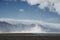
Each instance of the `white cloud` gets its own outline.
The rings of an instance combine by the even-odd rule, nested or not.
[[[37,27],[33,27],[29,30],[21,31],[21,33],[46,33],[44,29],[44,32],[40,27],[36,26]]]
[[[53,10],[55,7],[56,11],[56,13],[57,11],[60,16],[60,0],[26,0],[30,5],[34,5],[39,4],[39,6],[37,6],[41,9],[45,9],[43,8],[47,7],[51,10],[49,11],[55,11]],[[54,7],[53,5],[54,3]]]
[[[25,0],[31,5],[35,5],[39,3],[39,0]]]
[[[20,12],[24,12],[24,9],[19,9]]]
[[[12,22],[10,21],[15,22],[13,21],[18,22],[22,22],[20,21],[24,22],[35,23],[39,23],[43,24],[45,22],[37,20],[32,20],[28,19],[30,20],[24,19],[19,19],[7,18],[0,18],[0,21],[3,21]]]

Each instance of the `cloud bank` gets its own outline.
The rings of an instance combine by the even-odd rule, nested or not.
[[[60,0],[26,0],[28,4],[33,5],[40,4],[37,6],[41,9],[45,9],[45,7],[48,7],[50,11],[52,11],[57,12],[60,16]]]
[[[17,23],[16,24],[22,23],[27,25],[32,24],[34,24],[37,25],[28,30],[27,28],[27,30],[19,31],[18,30],[11,32],[14,33],[47,33],[56,32],[56,33],[60,32],[60,23],[50,23],[39,20],[26,20],[14,19],[5,18],[4,20],[4,18],[0,18],[0,21],[3,21],[13,24]],[[40,25],[40,26],[39,27],[39,25]],[[26,27],[26,26],[25,25],[25,27]],[[19,27],[18,26],[18,28],[19,28]]]

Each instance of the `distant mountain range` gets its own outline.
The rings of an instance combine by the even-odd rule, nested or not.
[[[0,32],[8,32],[13,31],[13,28],[16,27],[16,26],[4,21],[2,23],[0,20]]]
[[[27,30],[35,26],[35,24],[24,24],[24,23],[12,24],[4,21],[0,21],[0,32],[19,32],[23,30]]]
[[[46,24],[42,25],[41,23],[31,23],[27,22],[29,23],[23,22],[21,22],[14,24],[4,21],[0,21],[0,33],[5,32],[17,32],[21,33],[22,31],[25,32],[30,33],[28,32],[34,33],[32,32],[36,33],[38,30],[38,33],[45,32],[60,32],[60,28],[55,28],[52,26]]]

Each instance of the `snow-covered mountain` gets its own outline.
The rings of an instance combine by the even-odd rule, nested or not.
[[[49,23],[41,21],[35,20],[13,20],[15,21],[11,20],[2,20],[4,21],[0,20],[0,33],[6,33],[4,32],[13,33],[43,33],[56,32],[60,32],[60,24],[54,23]]]
[[[17,26],[4,21],[0,21],[0,32],[9,32],[13,31],[14,27],[15,27]]]

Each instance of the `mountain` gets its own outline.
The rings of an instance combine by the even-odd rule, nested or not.
[[[50,32],[60,32],[60,28],[54,28],[54,26],[50,26],[46,24],[47,25],[44,25],[38,24],[38,26],[45,30],[47,30],[45,31],[49,33]]]
[[[12,29],[16,26],[9,23],[4,21],[0,21],[0,32],[9,32],[14,30]]]
[[[60,32],[60,24],[47,23],[46,22],[34,21],[29,20],[25,21],[26,20],[20,21],[21,20],[17,21],[8,21],[10,22],[6,21],[0,21],[0,33],[4,32],[17,33],[39,33],[48,32],[46,33],[53,32]],[[56,27],[56,25],[57,25],[57,26]]]
[[[26,24],[22,23],[12,24],[4,21],[0,21],[0,32],[20,32],[24,30],[28,30],[32,28],[33,27],[35,27],[35,24]]]

